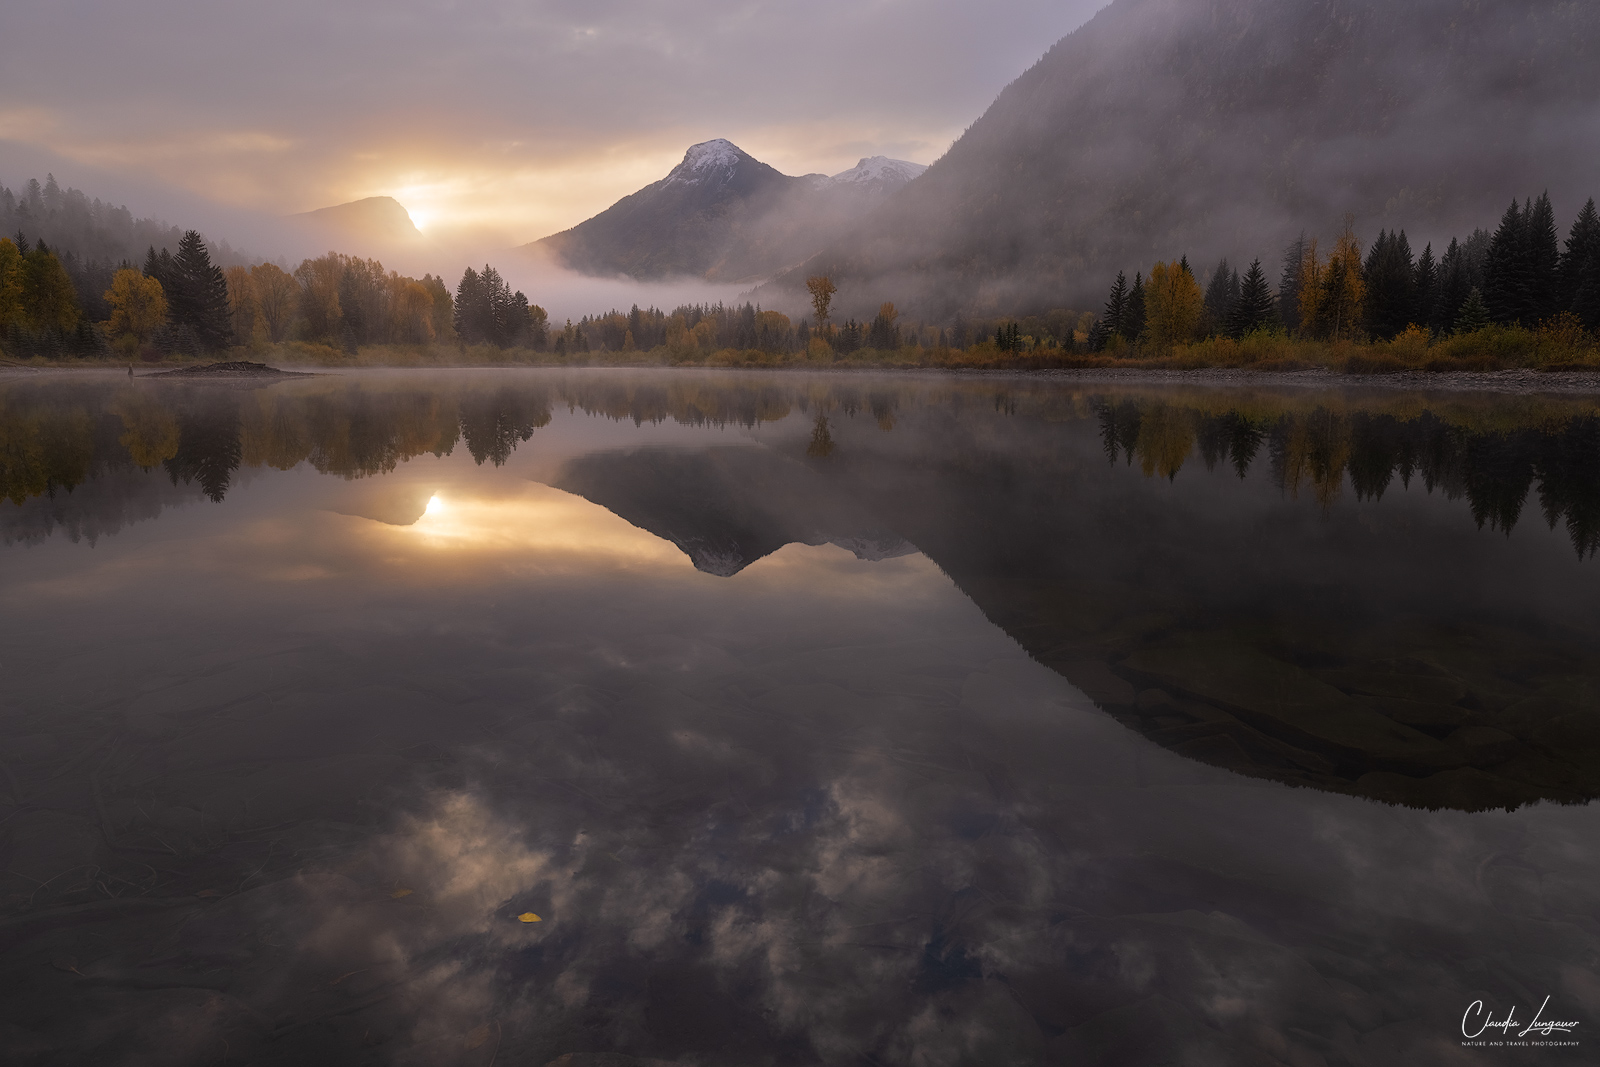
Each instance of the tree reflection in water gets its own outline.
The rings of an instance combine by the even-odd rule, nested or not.
[[[465,1063],[1167,1062],[1448,1063],[1467,1003],[1553,995],[1569,1019],[1593,1007],[1594,797],[1600,793],[1600,735],[1592,726],[1600,428],[1592,399],[1133,387],[1069,382],[540,372],[350,376],[238,390],[150,383],[12,381],[0,386],[0,519],[8,554],[5,701],[0,716],[5,785],[0,1059]],[[107,535],[155,520],[163,538]]]

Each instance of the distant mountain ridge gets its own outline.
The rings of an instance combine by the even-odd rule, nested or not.
[[[878,190],[891,192],[906,184],[927,170],[926,166],[879,155],[861,159],[856,166],[831,177],[828,181],[840,186]]]
[[[591,453],[569,461],[552,485],[596,503],[629,522],[677,545],[701,572],[729,578],[760,559],[791,543],[838,545],[862,559],[876,561],[909,554],[917,550],[831,489],[823,478],[803,464],[762,448],[731,446],[692,452],[648,449]]]
[[[585,274],[656,279],[677,275],[692,275],[720,281],[755,281],[799,261],[838,235],[926,169],[923,165],[875,156],[838,175],[786,176],[723,138],[690,146],[681,162],[666,177],[621,200],[607,210],[573,228],[525,247],[551,255],[559,264]]]
[[[289,216],[297,222],[351,232],[393,242],[420,242],[424,239],[406,208],[390,196],[372,196],[348,203],[322,208]]]
[[[1202,270],[1223,255],[1244,264],[1257,255],[1271,261],[1303,229],[1329,240],[1348,211],[1368,244],[1382,227],[1406,227],[1416,248],[1495,223],[1511,199],[1550,190],[1563,226],[1600,186],[1600,4],[1549,0],[1115,0],[1016,80],[929,171],[862,222],[758,294],[768,306],[801,305],[804,276],[827,272],[839,283],[838,310],[858,314],[884,300],[935,319],[962,310],[1005,314],[1051,307],[1097,308],[1113,275],[1184,255]]]
[[[416,226],[408,210],[393,197],[374,196],[289,216],[287,221],[291,230],[298,236],[302,251],[308,255],[334,250],[363,257],[379,259],[389,266],[424,267],[431,266],[429,254],[437,251],[430,240]]]

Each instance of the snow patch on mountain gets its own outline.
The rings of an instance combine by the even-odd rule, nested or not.
[[[927,166],[907,161],[891,159],[880,155],[861,159],[855,167],[833,176],[831,181],[842,184],[858,184],[877,183],[899,185],[914,179],[926,170]]]
[[[795,264],[849,230],[886,198],[895,195],[927,167],[874,155],[839,175],[811,174],[792,177],[755,158],[727,139],[718,138],[691,145],[670,173],[577,226],[537,243],[565,267],[594,276],[626,275],[654,279],[689,273],[720,281],[753,281]]]
[[[736,146],[725,139],[718,138],[691,146],[686,152],[682,163],[669,174],[668,181],[697,183],[708,178],[725,177],[737,166],[744,153]]]
[[[691,146],[686,152],[683,160],[668,176],[667,183],[699,184],[708,181],[728,181],[743,159],[749,158],[741,149],[726,139],[718,138]],[[822,175],[805,175],[802,179],[817,187],[828,185],[898,187],[915,178],[928,168],[924,165],[878,155],[861,159],[855,167],[830,177]]]

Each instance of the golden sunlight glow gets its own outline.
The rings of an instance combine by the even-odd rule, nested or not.
[[[935,156],[948,141],[945,129],[906,131],[822,123],[670,128],[606,144],[588,140],[492,141],[461,131],[420,142],[413,136],[366,135],[358,144],[341,138],[336,146],[288,136],[272,128],[216,126],[172,133],[115,136],[41,107],[0,107],[0,138],[35,144],[73,160],[170,184],[227,205],[278,214],[309,211],[379,195],[391,196],[407,208],[417,228],[444,245],[519,245],[567,229],[669,173],[691,143],[722,135],[786,173],[835,172],[848,168],[861,156],[883,151],[918,160]]]
[[[453,492],[447,504],[437,493],[430,499],[422,517],[409,527],[384,526],[374,531],[429,552],[445,552],[453,555],[512,556],[519,562],[554,565],[569,557],[609,557],[618,563],[690,569],[693,565],[676,546],[631,524],[585,499],[533,482],[521,494],[504,497],[469,497]]]
[[[671,143],[640,145],[631,143],[601,152],[581,152],[569,157],[531,157],[521,149],[469,160],[449,159],[419,169],[411,158],[402,178],[385,180],[381,169],[394,161],[386,152],[376,161],[352,168],[341,191],[322,195],[329,203],[387,194],[405,206],[417,228],[449,236],[496,233],[500,241],[519,244],[563,230],[666,174],[680,161],[684,148]]]

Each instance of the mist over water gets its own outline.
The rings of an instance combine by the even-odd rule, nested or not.
[[[9,1062],[284,1060],[336,1063],[1162,1062],[1542,1063],[1583,1061],[1564,1048],[1463,1048],[1462,1015],[1475,999],[1527,1014],[1549,993],[1561,1019],[1593,1017],[1594,808],[1600,753],[1585,713],[1592,700],[1600,456],[1593,399],[828,375],[548,372],[350,373],[259,388],[85,377],[0,382],[9,455],[0,520],[4,859],[0,1047]]]
[[[595,278],[555,266],[543,257],[520,251],[509,254],[503,252],[485,261],[495,263],[512,286],[529,294],[531,300],[546,309],[553,324],[616,310],[625,312],[632,306],[670,310],[686,304],[692,305],[742,302],[741,297],[750,290],[749,284],[718,284],[690,276],[644,281],[620,275],[613,278]]]
[[[1579,213],[1600,165],[1600,4],[1555,0],[1019,0],[900,5],[280,3],[233,10],[162,0],[142,5],[12,5],[0,26],[0,230],[0,396],[0,1066],[286,1064],[410,1067],[990,1067],[1561,1067],[1595,1062],[1600,1015],[1600,397],[1600,215]]]
[[[863,295],[847,305],[853,315],[883,299],[931,318],[984,308],[1000,313],[1052,307],[1098,307],[1112,278],[1186,255],[1195,266],[1260,259],[1270,266],[1301,232],[1331,240],[1348,214],[1367,243],[1382,229],[1405,229],[1418,250],[1493,225],[1510,201],[1550,192],[1566,225],[1591,195],[1600,89],[1589,57],[1600,40],[1600,22],[1592,7],[1554,2],[1435,0],[1325,4],[1301,0],[1118,0],[1060,41],[1010,84],[931,169],[850,236],[831,243],[768,288],[798,291],[805,276],[826,272]]]

